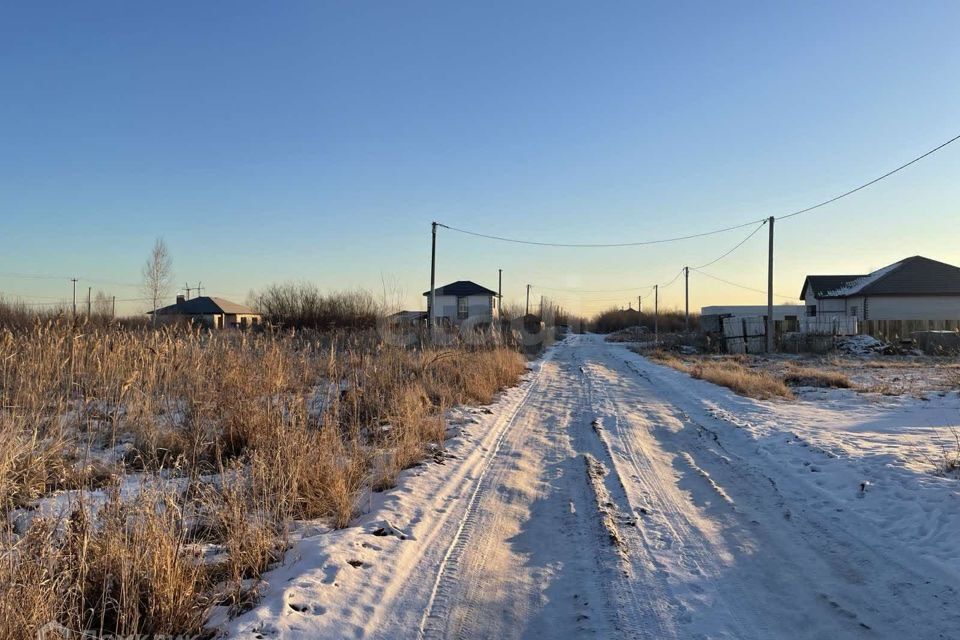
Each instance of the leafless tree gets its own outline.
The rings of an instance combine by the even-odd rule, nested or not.
[[[112,315],[112,298],[99,289],[93,299],[93,304],[92,302],[94,316],[109,317]]]
[[[167,246],[162,238],[157,238],[150,255],[142,270],[144,295],[152,305],[153,315],[153,322],[156,323],[156,311],[161,300],[169,296],[172,285],[172,261]]]

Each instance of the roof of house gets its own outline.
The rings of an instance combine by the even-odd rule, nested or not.
[[[461,297],[475,295],[497,295],[497,292],[488,289],[471,281],[459,281],[437,288],[436,296],[454,296]],[[428,296],[431,291],[427,291],[422,295]]]
[[[417,311],[403,310],[390,315],[389,318],[400,320],[417,320],[426,318],[428,312],[424,311]]]
[[[800,299],[805,299],[808,287],[811,288],[815,298],[827,297],[826,294],[841,287],[850,282],[865,277],[862,275],[808,275],[805,280],[803,287],[800,294]]]
[[[808,276],[801,292],[802,299],[810,286],[816,298],[843,298],[853,296],[880,295],[960,295],[960,267],[951,265],[920,256],[912,256],[866,275],[854,276]]]
[[[221,298],[206,296],[201,296],[156,309],[156,315],[198,315],[231,314],[260,315],[257,311],[245,306]]]

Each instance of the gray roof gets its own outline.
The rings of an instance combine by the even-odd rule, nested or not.
[[[805,295],[808,288],[811,288],[815,298],[820,298],[827,297],[827,293],[838,289],[855,280],[865,277],[864,275],[809,275],[806,279],[800,294],[800,300],[805,299]]]
[[[497,295],[497,292],[486,288],[471,281],[459,281],[437,288],[436,296],[454,296],[461,297],[475,295]],[[431,291],[427,291],[423,295],[428,297]]]
[[[259,313],[248,307],[221,298],[206,296],[201,296],[156,309],[157,315],[199,315],[230,314],[259,315]]]
[[[398,320],[418,320],[427,317],[427,311],[415,311],[403,310],[390,315],[389,317]]]
[[[808,276],[801,293],[802,298],[808,287],[812,285],[815,297],[820,298],[830,297],[843,298],[853,296],[888,295],[960,295],[960,267],[951,265],[920,256],[913,256],[863,276]]]

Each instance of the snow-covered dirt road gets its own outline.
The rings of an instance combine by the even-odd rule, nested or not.
[[[820,446],[790,422],[802,422],[805,414],[794,405],[752,401],[655,364],[594,336],[573,336],[552,349],[521,386],[506,393],[490,413],[463,413],[464,432],[449,443],[450,458],[441,466],[430,463],[405,473],[397,490],[376,497],[359,526],[337,532],[304,531],[282,567],[269,573],[270,585],[261,604],[229,625],[230,635],[238,637],[368,638],[960,638],[958,506],[955,480],[927,477],[905,467],[868,468],[872,457],[855,459]],[[823,409],[816,419],[831,419]]]

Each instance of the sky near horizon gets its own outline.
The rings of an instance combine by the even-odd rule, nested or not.
[[[560,243],[621,243],[691,234],[794,211],[855,187],[960,134],[960,2],[322,2],[248,3],[7,2],[0,11],[0,216],[3,222],[0,289],[4,297],[44,303],[68,298],[74,275],[82,298],[88,285],[123,299],[139,297],[140,269],[156,237],[164,237],[172,252],[176,286],[203,281],[206,293],[243,301],[249,291],[277,282],[310,281],[327,290],[365,288],[407,308],[425,308],[421,293],[429,287],[430,221],[501,236]],[[916,254],[960,265],[960,147],[960,142],[845,200],[776,224],[776,293],[795,298],[807,273],[863,273]],[[523,303],[526,284],[575,312],[636,304],[637,291],[585,293],[667,283],[685,266],[708,263],[742,240],[752,228],[682,242],[629,248],[558,248],[509,244],[439,230],[437,284],[468,278],[493,289],[503,268],[505,303]],[[717,277],[761,290],[766,286],[766,229],[707,270]],[[764,303],[766,296],[690,272],[690,306]],[[660,291],[662,307],[683,306],[682,277]],[[144,303],[124,302],[117,309],[129,314],[145,309]]]

